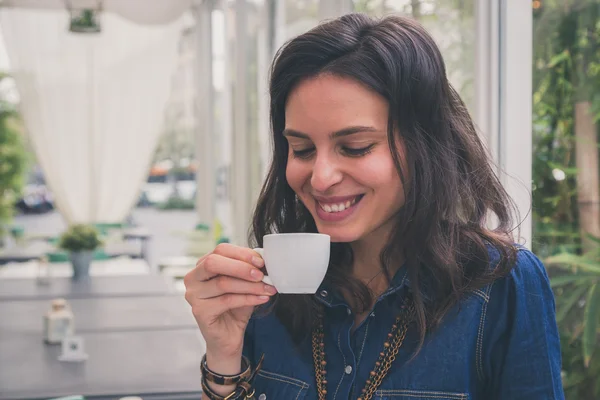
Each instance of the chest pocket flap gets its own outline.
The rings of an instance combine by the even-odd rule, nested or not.
[[[410,390],[378,390],[375,394],[375,399],[380,400],[469,400],[470,396],[465,393],[458,393],[438,391]]]
[[[260,370],[256,376],[254,381],[255,397],[258,400],[296,400],[305,399],[309,385],[302,381],[279,374],[274,373],[263,370]]]

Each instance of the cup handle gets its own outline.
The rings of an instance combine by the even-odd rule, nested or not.
[[[274,286],[272,281],[266,274],[261,281],[269,285]],[[264,259],[264,249],[262,248],[254,248],[253,250],[256,252]]]

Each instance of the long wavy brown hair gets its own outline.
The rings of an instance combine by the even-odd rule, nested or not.
[[[355,80],[384,97],[389,104],[388,141],[398,173],[404,184],[405,203],[397,215],[394,229],[380,256],[381,266],[388,280],[402,258],[406,266],[416,310],[416,321],[422,343],[427,332],[436,327],[444,316],[465,294],[506,275],[513,266],[516,254],[512,233],[516,209],[494,172],[490,159],[464,103],[448,81],[442,56],[432,37],[414,20],[398,16],[374,19],[362,14],[349,14],[322,24],[290,41],[279,50],[272,65],[270,84],[270,110],[273,152],[271,164],[254,213],[250,242],[261,247],[264,234],[295,232],[317,232],[312,215],[297,198],[285,179],[289,145],[284,137],[286,102],[291,91],[302,81],[324,73]],[[365,312],[373,303],[373,295],[365,284],[352,276],[353,258],[350,243],[332,243],[330,265],[325,279],[340,293],[349,293],[355,301],[351,304],[356,313]],[[300,341],[306,337],[320,310],[316,299],[310,295],[279,295],[274,304],[275,312],[295,340]],[[405,149],[402,162],[395,143],[401,139]],[[491,266],[490,250],[499,256]],[[495,221],[494,228],[490,228],[490,219]]]

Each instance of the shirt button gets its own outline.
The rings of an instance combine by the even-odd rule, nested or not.
[[[345,373],[349,375],[351,374],[353,369],[352,366],[348,365],[345,368]]]
[[[324,298],[327,297],[328,293],[326,290],[322,290],[320,293],[320,296]]]
[[[266,395],[263,393],[259,395],[258,400],[266,400]]]

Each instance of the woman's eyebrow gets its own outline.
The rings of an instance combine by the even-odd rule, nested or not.
[[[380,130],[370,126],[350,126],[352,127],[347,127],[332,133],[328,136],[332,139],[352,135],[357,133],[366,132],[377,132]],[[295,137],[305,139],[310,139],[310,136],[308,134],[292,129],[285,129],[282,134],[286,137]]]

